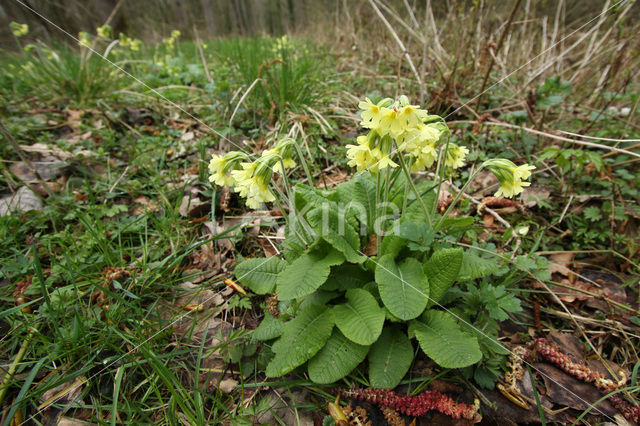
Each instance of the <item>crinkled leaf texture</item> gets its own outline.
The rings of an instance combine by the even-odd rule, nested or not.
[[[318,354],[309,361],[308,368],[309,376],[311,380],[317,383],[324,384],[332,383],[344,377],[348,374],[359,364],[364,360],[369,350],[368,346],[357,344],[346,338],[340,331],[336,329]]]
[[[322,289],[327,291],[336,290],[344,291],[353,288],[359,288],[372,281],[373,277],[371,273],[362,269],[361,265],[347,264],[344,264],[333,267],[327,281],[323,284]]]
[[[462,262],[459,273],[458,278],[459,281],[467,281],[487,276],[497,271],[500,267],[496,260],[480,257],[466,250],[463,255]]]
[[[429,305],[437,304],[440,300],[455,281],[458,275],[462,263],[463,253],[462,249],[458,248],[436,250],[427,263],[425,264],[423,269],[429,283],[429,294],[430,298]]]
[[[273,292],[278,274],[287,266],[287,262],[276,257],[268,258],[256,258],[245,260],[237,265],[234,272],[236,277],[242,284],[246,286],[254,292],[258,294],[267,294]]]
[[[331,266],[339,264],[344,261],[344,257],[340,252],[333,250],[329,250],[327,254],[324,250],[317,250],[304,254],[285,267],[279,275],[276,281],[277,293],[279,300],[289,300],[299,298],[311,294],[323,284],[329,275]]]
[[[361,345],[371,345],[377,340],[381,333],[385,317],[384,311],[380,307],[375,299],[368,291],[361,289],[351,289],[346,292],[347,303],[335,306],[333,310],[336,325],[345,336],[352,341]]]
[[[336,188],[336,192],[338,199],[344,206],[347,211],[353,212],[358,219],[366,226],[369,234],[373,233],[373,229],[376,216],[376,185],[372,180],[369,172],[357,173],[352,179],[340,185]]]
[[[334,248],[342,253],[347,260],[352,263],[361,263],[366,260],[366,256],[359,254],[360,246],[360,238],[358,233],[348,221],[345,214],[339,214],[337,208],[329,208],[332,207],[328,204],[322,207],[314,209],[308,213],[307,218],[314,231]]]
[[[447,312],[434,310],[428,310],[423,317],[424,321],[412,321],[409,327],[409,334],[416,337],[423,351],[439,365],[445,368],[462,368],[477,363],[483,357],[476,337],[463,331],[457,322],[456,318]]]
[[[429,285],[420,263],[414,258],[408,258],[397,265],[392,254],[386,254],[379,259],[375,272],[375,280],[378,284],[380,295],[384,304],[393,315],[405,321],[418,317],[424,310],[428,302],[429,290]]]
[[[288,373],[311,358],[323,347],[330,336],[334,325],[332,314],[326,306],[310,305],[299,311],[296,317],[285,324],[282,336],[272,347],[275,353],[274,357],[267,366],[266,371],[267,377],[278,377]]]
[[[397,386],[407,372],[413,360],[414,353],[412,345],[408,337],[396,326],[387,326],[383,331],[376,343],[372,345],[368,355],[369,361],[369,375],[370,385],[375,388],[387,388],[391,389]]]
[[[252,332],[253,339],[260,341],[265,341],[269,340],[274,339],[282,335],[284,328],[284,323],[277,319],[267,312],[265,312],[264,318],[260,325]]]

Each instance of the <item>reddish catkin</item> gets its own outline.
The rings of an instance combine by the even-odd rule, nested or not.
[[[451,417],[457,419],[463,418],[471,420],[477,420],[479,416],[478,412],[479,404],[471,405],[457,402],[448,396],[435,390],[427,390],[415,396],[411,396],[403,395],[387,389],[367,389],[354,388],[341,391],[344,396],[363,401],[367,401],[376,405],[388,407],[402,414],[414,417],[422,416],[428,412],[434,410]]]
[[[546,339],[540,338],[535,341],[534,346],[535,351],[548,361],[567,373],[587,383],[593,383],[602,392],[606,394],[616,390],[627,381],[623,374],[623,379],[618,383],[605,378],[605,374],[591,370],[585,365],[573,362],[570,358],[553,345],[549,344]],[[620,394],[615,394],[609,397],[610,403],[623,414],[626,419],[634,421],[636,423],[640,423],[640,405],[633,406],[626,401]]]

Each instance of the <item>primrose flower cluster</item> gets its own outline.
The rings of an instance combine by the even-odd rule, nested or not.
[[[432,166],[438,157],[437,149],[443,134],[447,133],[448,129],[440,117],[428,114],[426,110],[410,104],[407,96],[401,96],[398,101],[386,98],[375,104],[368,98],[358,104],[361,110],[361,126],[370,130],[367,135],[359,136],[356,141],[358,145],[347,145],[347,156],[350,160],[348,164],[359,171],[368,170],[373,173],[377,173],[382,169],[399,167],[397,163],[393,160],[394,156],[401,155],[405,156],[410,164],[410,171],[415,172],[420,172]],[[447,165],[452,168],[458,168],[464,165],[465,157],[468,152],[466,148],[450,143],[448,147]]]
[[[360,171],[368,170],[375,174],[384,169],[399,167],[395,160],[405,161],[411,172],[420,172],[429,168],[442,156],[443,165],[450,169],[457,169],[464,166],[469,150],[465,147],[450,142],[442,144],[443,136],[450,134],[449,130],[442,118],[436,115],[429,115],[427,111],[411,104],[406,96],[402,96],[396,101],[386,98],[376,103],[367,98],[359,104],[362,127],[369,129],[369,133],[358,137],[355,145],[347,145],[348,164]],[[499,196],[512,197],[522,192],[523,187],[531,185],[526,180],[531,176],[531,172],[535,167],[528,165],[516,166],[513,162],[503,159],[485,161],[480,168],[486,167],[494,173],[502,185],[495,195]]]
[[[209,164],[210,181],[220,186],[229,186],[242,197],[246,199],[247,206],[253,209],[258,209],[262,203],[276,201],[275,197],[269,188],[274,173],[282,174],[284,169],[294,168],[297,164],[293,158],[295,151],[295,142],[291,139],[282,139],[273,148],[263,151],[259,158],[251,162],[248,155],[241,152],[232,151],[222,156],[214,154]]]

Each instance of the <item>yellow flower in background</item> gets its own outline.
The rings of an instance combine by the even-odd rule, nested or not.
[[[530,182],[523,181],[531,176],[531,172],[536,167],[526,164],[517,167],[511,160],[502,159],[487,160],[483,165],[489,169],[496,177],[499,181],[501,186],[495,194],[496,197],[502,196],[507,197],[513,197],[521,193],[524,187],[530,186]]]
[[[119,45],[122,47],[129,47],[131,43],[131,39],[126,35],[122,33],[120,33],[119,36]]]
[[[175,40],[181,36],[181,32],[178,30],[173,30],[171,34],[171,38]]]
[[[89,47],[91,46],[91,42],[90,35],[86,32],[79,32],[78,35],[79,44],[84,47]]]
[[[112,28],[110,25],[104,25],[97,28],[97,33],[99,37],[104,39],[109,38],[111,34]]]
[[[15,22],[11,22],[9,26],[14,36],[19,38],[28,34],[29,30],[28,24],[22,24]]]
[[[466,159],[466,155],[470,152],[467,148],[462,146],[457,146],[456,144],[450,143],[447,151],[445,161],[445,165],[450,168],[455,169],[462,167],[464,164]]]
[[[141,40],[137,39],[135,39],[130,41],[130,49],[133,51],[139,51],[142,44]]]

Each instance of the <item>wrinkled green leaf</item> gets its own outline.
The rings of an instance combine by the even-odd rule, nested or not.
[[[351,289],[346,292],[346,296],[347,302],[343,304],[334,306],[333,311],[336,325],[345,336],[354,342],[363,345],[369,345],[373,343],[377,340],[381,333],[385,317],[384,311],[378,304],[373,296],[365,290],[359,289]]]
[[[408,337],[396,326],[387,326],[383,331],[376,343],[372,345],[369,354],[369,375],[370,385],[375,388],[386,388],[391,389],[396,387],[407,372],[413,360],[414,353],[412,345]]]
[[[324,384],[332,383],[344,377],[348,374],[363,361],[369,351],[369,347],[357,344],[346,338],[340,331],[336,329],[324,346],[309,362],[308,367],[309,376],[311,380],[317,383]]]
[[[379,259],[375,272],[375,280],[378,284],[382,301],[392,314],[405,321],[419,316],[424,310],[428,302],[429,290],[428,282],[421,265],[415,258],[408,258],[397,265],[392,255],[388,254]]]
[[[234,272],[236,277],[242,284],[246,286],[254,292],[258,294],[265,294],[272,293],[274,289],[278,275],[287,265],[287,262],[274,256],[269,258],[260,258],[248,259],[242,262],[237,265]]]
[[[480,360],[482,356],[476,337],[463,331],[457,323],[457,319],[447,312],[431,310],[425,313],[424,317],[425,321],[412,321],[409,328],[410,335],[415,335],[423,351],[440,366],[447,368],[460,368],[474,364]]]
[[[279,377],[291,371],[311,358],[322,348],[329,337],[334,326],[333,317],[329,309],[323,306],[310,305],[298,311],[298,315],[293,319],[285,324],[282,336],[272,348],[276,354],[266,368],[266,377]]]

